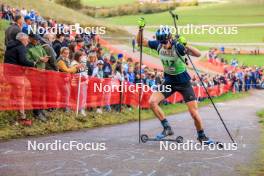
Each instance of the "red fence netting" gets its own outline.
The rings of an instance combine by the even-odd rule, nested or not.
[[[8,64],[0,64],[0,110],[36,109],[59,108],[63,108],[67,107],[72,109],[89,107],[95,107],[118,104],[122,104],[134,106],[138,106],[139,92],[141,89],[137,90],[135,85],[125,81],[123,82],[111,78],[103,79],[81,76],[77,74],[68,74],[59,72],[35,69],[35,68],[24,67]],[[216,86],[208,89],[211,96],[218,96],[229,91],[231,86],[230,84],[222,86]],[[150,108],[148,100],[152,93],[150,89],[149,91],[142,91],[141,102],[141,108]],[[167,99],[169,103],[176,103],[183,100],[181,95],[177,92]],[[203,87],[194,87],[194,90],[197,97],[202,98],[206,98],[207,96]],[[129,86],[135,87],[129,90]]]

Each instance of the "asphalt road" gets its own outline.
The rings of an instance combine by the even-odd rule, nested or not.
[[[208,149],[204,151],[160,150],[160,144],[157,142],[151,142],[144,144],[138,144],[138,123],[131,123],[94,129],[58,134],[42,137],[12,140],[0,143],[0,176],[6,176],[44,175],[47,176],[59,175],[102,176],[158,176],[208,176],[239,175],[238,169],[249,164],[252,159],[254,159],[253,155],[258,150],[259,144],[260,133],[256,111],[263,107],[264,101],[264,96],[263,91],[255,91],[252,96],[239,100],[232,101],[225,103],[218,103],[217,105],[233,135],[238,144],[238,150],[234,151],[209,151]],[[71,141],[77,141],[82,143],[93,142],[101,142],[105,143],[106,151],[79,151],[75,150],[69,151],[32,151],[27,149],[28,141],[34,141],[47,143],[55,140],[60,140],[64,143]],[[206,132],[211,138],[225,142],[230,142],[228,137],[212,106],[208,106],[200,109],[206,128]],[[168,117],[177,135],[183,136],[187,140],[195,140],[196,136],[193,122],[187,113],[184,113]],[[161,131],[160,123],[156,120],[149,120],[142,123],[142,132],[152,136]]]

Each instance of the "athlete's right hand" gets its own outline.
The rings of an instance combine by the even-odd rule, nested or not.
[[[145,27],[145,19],[142,17],[141,16],[138,20],[138,25],[140,29],[141,27],[141,29]]]

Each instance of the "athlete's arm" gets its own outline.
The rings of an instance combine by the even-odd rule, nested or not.
[[[193,47],[189,45],[186,45],[185,47],[187,51],[188,54],[195,57],[200,57],[201,55],[201,53],[198,49]]]
[[[148,40],[144,39],[144,36],[142,40],[142,45],[145,47],[149,47],[148,42]],[[141,40],[141,38],[140,31],[139,31],[136,38],[137,40],[138,45],[140,46]]]

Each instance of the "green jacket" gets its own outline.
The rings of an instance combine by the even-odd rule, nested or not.
[[[36,68],[46,69],[45,68],[45,63],[41,61],[40,62],[40,57],[43,57],[47,55],[45,50],[44,49],[41,45],[35,45],[29,44],[27,47],[27,53],[26,55],[27,59],[31,61],[36,62]]]

